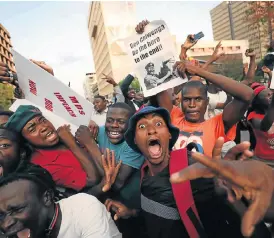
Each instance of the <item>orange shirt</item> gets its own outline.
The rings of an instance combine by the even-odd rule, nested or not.
[[[228,141],[234,140],[236,135],[236,123],[225,135],[225,130],[222,118],[222,113],[212,118],[201,123],[195,123],[187,122],[184,117],[181,111],[173,108],[171,112],[171,120],[172,124],[180,129],[180,134],[178,139],[174,147],[175,151],[176,149],[185,148],[189,143],[194,142],[199,144],[203,147],[205,155],[212,156],[212,152],[216,141],[219,137],[225,137],[225,142]]]

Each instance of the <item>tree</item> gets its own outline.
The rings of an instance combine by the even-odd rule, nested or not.
[[[131,86],[131,87],[138,91],[142,90],[141,89],[140,83],[139,82],[137,78],[136,78],[132,81]],[[123,81],[123,80],[119,82],[119,85],[121,85]]]
[[[246,10],[246,20],[250,23],[250,27],[259,27],[259,32],[260,30],[260,26],[264,27],[263,28],[263,33],[264,33],[268,34],[269,40],[269,42],[272,42],[273,38],[273,29],[272,25],[274,22],[273,18],[274,16],[274,2],[272,1],[253,1],[247,3],[248,5],[248,10]]]

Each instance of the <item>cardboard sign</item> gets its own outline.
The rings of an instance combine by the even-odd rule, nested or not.
[[[126,49],[133,63],[134,71],[144,91],[144,96],[148,97],[156,94],[160,92],[177,86],[187,81],[187,79],[180,78],[177,72],[173,70],[173,66],[177,58],[175,46],[167,26],[164,21],[158,20],[160,21],[154,21],[147,25],[143,34],[135,34],[125,40]]]
[[[41,68],[25,58],[17,52],[13,50],[13,55],[18,77],[20,87],[24,93],[27,100],[34,104],[55,114],[66,121],[73,125],[79,126],[82,125],[87,125],[91,117],[93,110],[93,105],[62,82]]]
[[[20,105],[32,105],[40,109],[40,110],[45,118],[49,120],[54,126],[56,129],[56,130],[61,126],[66,125],[64,124],[69,124],[71,129],[72,134],[74,135],[78,128],[79,127],[72,124],[60,117],[48,110],[43,107],[41,107],[25,99],[17,99],[12,105],[10,108],[11,111],[15,112]]]

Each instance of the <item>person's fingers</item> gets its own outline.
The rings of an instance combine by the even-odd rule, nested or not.
[[[253,234],[256,224],[262,220],[269,206],[271,198],[268,194],[260,192],[257,192],[255,200],[250,204],[247,210],[242,219],[242,223],[241,227],[242,233],[244,236],[249,237]],[[272,192],[271,195],[272,197]]]
[[[234,174],[232,174],[231,170],[227,170],[223,163],[227,162],[223,160],[213,160],[203,154],[196,152],[194,153],[192,153],[192,158],[194,159],[205,166],[209,168],[214,172],[223,176],[224,178],[229,179],[233,178]]]
[[[222,45],[222,41],[219,41],[219,42],[216,47],[217,48],[221,47]]]
[[[224,139],[223,137],[219,137],[216,141],[216,142],[213,149],[212,156],[213,159],[221,159],[221,155],[222,149],[224,143]]]
[[[102,191],[105,192],[109,191],[111,187],[110,183],[109,182],[107,183],[103,186]]]
[[[238,160],[244,161],[242,160],[250,159],[253,155],[254,157],[254,153],[253,152],[249,150],[245,150],[239,157]]]
[[[196,163],[178,172],[171,175],[170,179],[171,183],[180,183],[189,180],[194,180],[198,178],[209,177],[212,175],[213,178],[213,173],[209,172],[211,171],[203,165],[199,163]]]
[[[243,142],[239,144],[238,144],[232,148],[227,152],[225,157],[223,158],[226,160],[236,160],[238,155],[239,155],[249,149],[250,145],[250,142],[244,141],[246,142]]]
[[[111,165],[111,159],[110,161],[111,156],[111,152],[107,147],[106,152],[106,158],[107,166],[110,167]]]
[[[114,202],[110,199],[107,199],[105,203],[106,208],[109,213],[111,208],[111,207],[113,203]]]
[[[119,219],[119,215],[116,213],[114,216],[114,220],[117,221]]]
[[[113,150],[111,152],[111,166],[114,168],[116,164],[115,158],[115,154]]]
[[[107,167],[107,163],[105,157],[105,156],[106,155],[102,154],[101,159],[103,168],[106,168]]]

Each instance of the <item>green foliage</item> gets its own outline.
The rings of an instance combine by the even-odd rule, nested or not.
[[[140,84],[137,78],[135,78],[131,84],[131,87],[137,90],[138,92],[141,88]],[[123,80],[119,82],[119,85],[121,85],[123,81]]]
[[[13,88],[12,86],[8,84],[4,84],[0,83],[0,106],[4,108],[4,110],[8,110],[12,103],[13,95]]]

